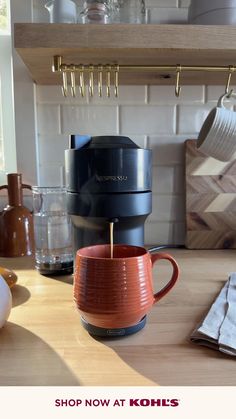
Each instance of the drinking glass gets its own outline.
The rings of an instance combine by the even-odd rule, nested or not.
[[[50,23],[76,23],[77,15],[77,7],[74,1],[70,0],[50,0],[45,4],[45,8],[48,10],[50,19]]]
[[[73,256],[72,249],[71,226],[71,221],[66,209],[66,188],[60,187],[41,187],[36,186],[32,187],[33,197],[34,219],[35,247],[35,265],[37,270],[43,274],[64,274],[71,273],[73,269]]]
[[[116,10],[113,15],[114,19],[113,20],[118,23],[147,23],[147,11],[146,9],[145,0],[113,0],[113,6]]]

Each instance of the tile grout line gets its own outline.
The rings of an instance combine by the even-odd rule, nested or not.
[[[62,119],[61,106],[63,105],[59,104],[58,107],[59,105],[59,124],[58,131],[59,135],[62,135]]]
[[[144,103],[147,104],[145,105],[150,104],[150,87],[149,85],[145,85],[145,94]]]
[[[121,132],[121,122],[120,107],[122,105],[118,104],[117,107],[117,115],[116,120],[117,118],[116,125],[116,129],[117,135],[122,135],[120,134]]]
[[[179,104],[176,104],[174,110],[174,135],[178,135],[179,133]]]
[[[207,104],[208,100],[208,90],[206,85],[203,85],[203,104]]]

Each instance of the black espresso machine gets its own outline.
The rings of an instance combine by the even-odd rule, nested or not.
[[[129,137],[117,136],[84,137],[72,135],[70,141],[70,149],[66,150],[65,157],[67,193],[67,209],[72,218],[73,230],[73,241],[74,251],[85,246],[109,243],[109,222],[114,222],[114,244],[126,244],[144,246],[144,223],[152,208],[152,196],[151,189],[152,173],[151,150],[139,148]]]
[[[152,194],[151,190],[152,174],[152,150],[139,148],[130,138],[122,136],[107,136],[87,137],[72,135],[70,139],[70,148],[65,151],[66,184],[67,188],[67,208],[72,220],[74,253],[80,248],[92,245],[110,243],[109,223],[114,223],[114,232],[113,236],[114,244],[144,245],[144,224],[147,217],[152,211]],[[108,330],[96,327],[82,321],[83,325],[91,334],[99,336],[120,336],[137,332],[147,323],[144,317],[138,324],[128,328]]]

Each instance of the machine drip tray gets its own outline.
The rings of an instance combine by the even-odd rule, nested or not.
[[[148,316],[144,316],[140,321],[140,322],[135,325],[124,328],[120,328],[110,329],[103,328],[92,325],[87,322],[81,316],[81,322],[84,328],[92,335],[100,337],[120,337],[130,335],[136,333],[142,329],[145,326],[146,322],[146,317]]]

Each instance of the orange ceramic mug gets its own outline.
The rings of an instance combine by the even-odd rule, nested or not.
[[[75,267],[74,284],[74,299],[83,319],[90,324],[102,328],[125,328],[136,324],[149,312],[153,305],[168,293],[175,284],[179,275],[179,269],[175,260],[168,254],[164,253],[150,254],[145,248],[127,245],[114,245],[114,249],[113,258],[110,257],[111,251],[110,245],[94,245],[96,246],[86,247],[77,251]],[[171,279],[163,289],[156,293],[153,293],[152,267],[155,262],[162,259],[166,259],[172,264],[173,270]]]

